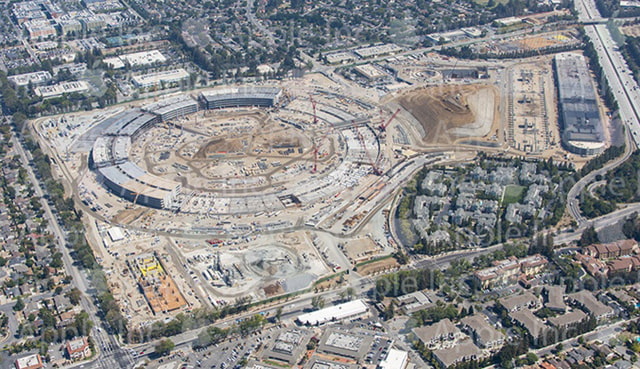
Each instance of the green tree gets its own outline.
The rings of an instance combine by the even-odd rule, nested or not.
[[[70,299],[71,304],[75,305],[79,304],[82,293],[81,292],[78,288],[74,288],[67,292],[65,296]]]
[[[325,305],[325,301],[323,297],[321,296],[314,296],[312,299],[312,300],[311,304],[314,310],[318,310],[323,308]]]
[[[389,320],[392,319],[395,315],[395,304],[393,300],[389,303],[383,312],[383,317],[385,320]]]
[[[175,346],[174,342],[170,339],[162,339],[155,347],[155,353],[159,356],[164,356],[168,355]]]
[[[584,230],[578,243],[580,247],[581,246],[588,246],[599,242],[599,238],[597,233],[594,227],[590,226]]]
[[[56,318],[52,311],[50,309],[42,308],[39,311],[39,316],[41,320],[42,318],[43,326],[46,328],[51,328],[55,327],[56,323]]]
[[[266,321],[264,317],[260,314],[256,314],[251,317],[246,319],[245,319],[239,323],[238,328],[241,335],[245,336],[255,331],[260,329],[264,325]]]
[[[16,311],[21,311],[25,308],[25,304],[21,296],[19,296],[16,303],[13,307],[13,310]]]

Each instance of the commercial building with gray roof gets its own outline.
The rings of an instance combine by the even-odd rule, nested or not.
[[[562,130],[562,142],[566,149],[574,153],[582,155],[592,155],[602,152],[605,146],[605,138],[603,125],[599,109],[597,97],[585,58],[578,53],[560,53],[555,56],[555,69],[558,87],[558,97]]]
[[[299,361],[306,349],[306,345],[311,337],[312,332],[301,329],[292,329],[280,333],[273,342],[267,346],[263,353],[263,357],[272,360],[277,360],[288,364],[289,365],[294,365]]]
[[[335,329],[328,329],[325,333],[320,342],[317,351],[329,354],[337,355],[351,359],[358,360],[362,358],[368,350],[373,341],[372,336],[348,332]]]

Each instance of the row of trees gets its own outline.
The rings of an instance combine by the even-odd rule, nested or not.
[[[229,328],[221,328],[213,326],[206,328],[199,333],[197,340],[193,343],[194,348],[202,348],[222,342],[230,336],[235,335],[240,335],[241,337],[245,337],[262,328],[266,323],[266,319],[261,314],[256,314],[243,320]]]
[[[535,49],[521,49],[505,52],[486,52],[480,53],[475,51],[469,46],[463,46],[459,48],[451,47],[443,48],[439,50],[439,54],[462,59],[508,59],[527,58],[542,55],[553,54],[578,49],[582,46],[580,43],[568,43],[551,46],[548,46]]]
[[[464,307],[460,310],[453,304],[448,304],[446,305],[440,301],[438,301],[435,306],[417,311],[411,315],[416,321],[417,326],[421,326],[438,322],[444,319],[452,320],[460,318],[473,314],[473,306],[468,310]]]
[[[96,297],[98,302],[101,316],[114,332],[126,336],[127,330],[127,321],[121,313],[119,307],[107,286],[106,277],[101,269],[85,236],[84,226],[82,222],[82,212],[76,209],[72,197],[66,197],[63,185],[56,180],[52,174],[50,158],[42,150],[30,133],[24,133],[23,138],[25,148],[31,152],[36,175],[43,182],[49,201],[57,210],[58,220],[67,232],[67,247],[74,249],[72,255],[81,267],[85,268],[91,275],[94,285],[99,292]],[[18,112],[13,117],[14,126],[18,132],[22,132],[26,118],[24,113]]]
[[[374,292],[377,300],[381,301],[385,297],[395,297],[425,289],[438,289],[442,282],[443,274],[438,270],[432,270],[425,268],[416,270],[404,270],[382,276],[377,280]]]
[[[590,40],[585,40],[584,54],[589,60],[589,65],[597,80],[599,91],[606,105],[610,111],[616,111],[618,108],[618,104],[605,76],[601,65],[600,65],[597,53],[593,44]],[[586,39],[586,35],[582,37]]]
[[[586,163],[579,172],[579,175],[583,177],[584,176],[593,171],[601,168],[608,162],[620,156],[624,153],[625,149],[624,144],[619,146],[611,146],[603,152]]]
[[[129,333],[129,341],[135,343],[148,342],[160,338],[173,336],[184,332],[190,330],[213,324],[220,319],[245,311],[249,308],[250,298],[240,298],[233,304],[226,305],[220,308],[203,308],[195,309],[189,314],[180,313],[172,320],[167,323],[160,321],[154,322],[151,326],[131,330]],[[250,325],[254,321],[250,320],[246,324]]]
[[[623,46],[621,49],[629,66],[633,73],[637,83],[640,79],[640,37],[627,37]]]

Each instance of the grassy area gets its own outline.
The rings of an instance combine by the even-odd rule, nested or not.
[[[361,266],[357,267],[357,272],[363,276],[373,274],[382,271],[388,270],[392,268],[396,268],[400,265],[396,259],[392,257],[377,259],[371,263],[367,263]]]
[[[342,271],[322,278],[313,283],[314,286],[324,282],[328,281],[332,279],[337,278],[342,275],[346,273],[346,271]]]
[[[498,34],[503,34],[517,31],[523,29],[532,27],[528,24],[524,23],[517,23],[519,24],[515,24],[501,27],[495,31]]]
[[[524,194],[525,187],[517,185],[508,185],[505,189],[503,195],[502,204],[506,205],[519,202],[522,198]]]
[[[360,267],[377,262],[391,258],[393,258],[393,255],[388,255],[382,257],[371,259],[367,261],[362,262],[355,265],[356,268]]]
[[[263,360],[264,363],[267,364],[274,366],[285,368],[288,368],[291,367],[283,363],[271,360]]]

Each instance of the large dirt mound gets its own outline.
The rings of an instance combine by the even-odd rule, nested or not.
[[[430,87],[411,91],[398,97],[396,101],[416,119],[422,126],[425,132],[424,143],[450,143],[463,136],[484,135],[485,127],[491,127],[494,117],[492,113],[496,102],[494,89],[490,86],[484,85],[473,85],[461,86],[455,85],[453,86],[444,86]],[[474,127],[475,132],[468,132],[460,129]]]
[[[239,152],[243,150],[243,144],[241,139],[221,138],[216,138],[211,140],[205,145],[201,148],[195,156],[197,158],[207,158],[211,154],[220,153],[235,152]]]

